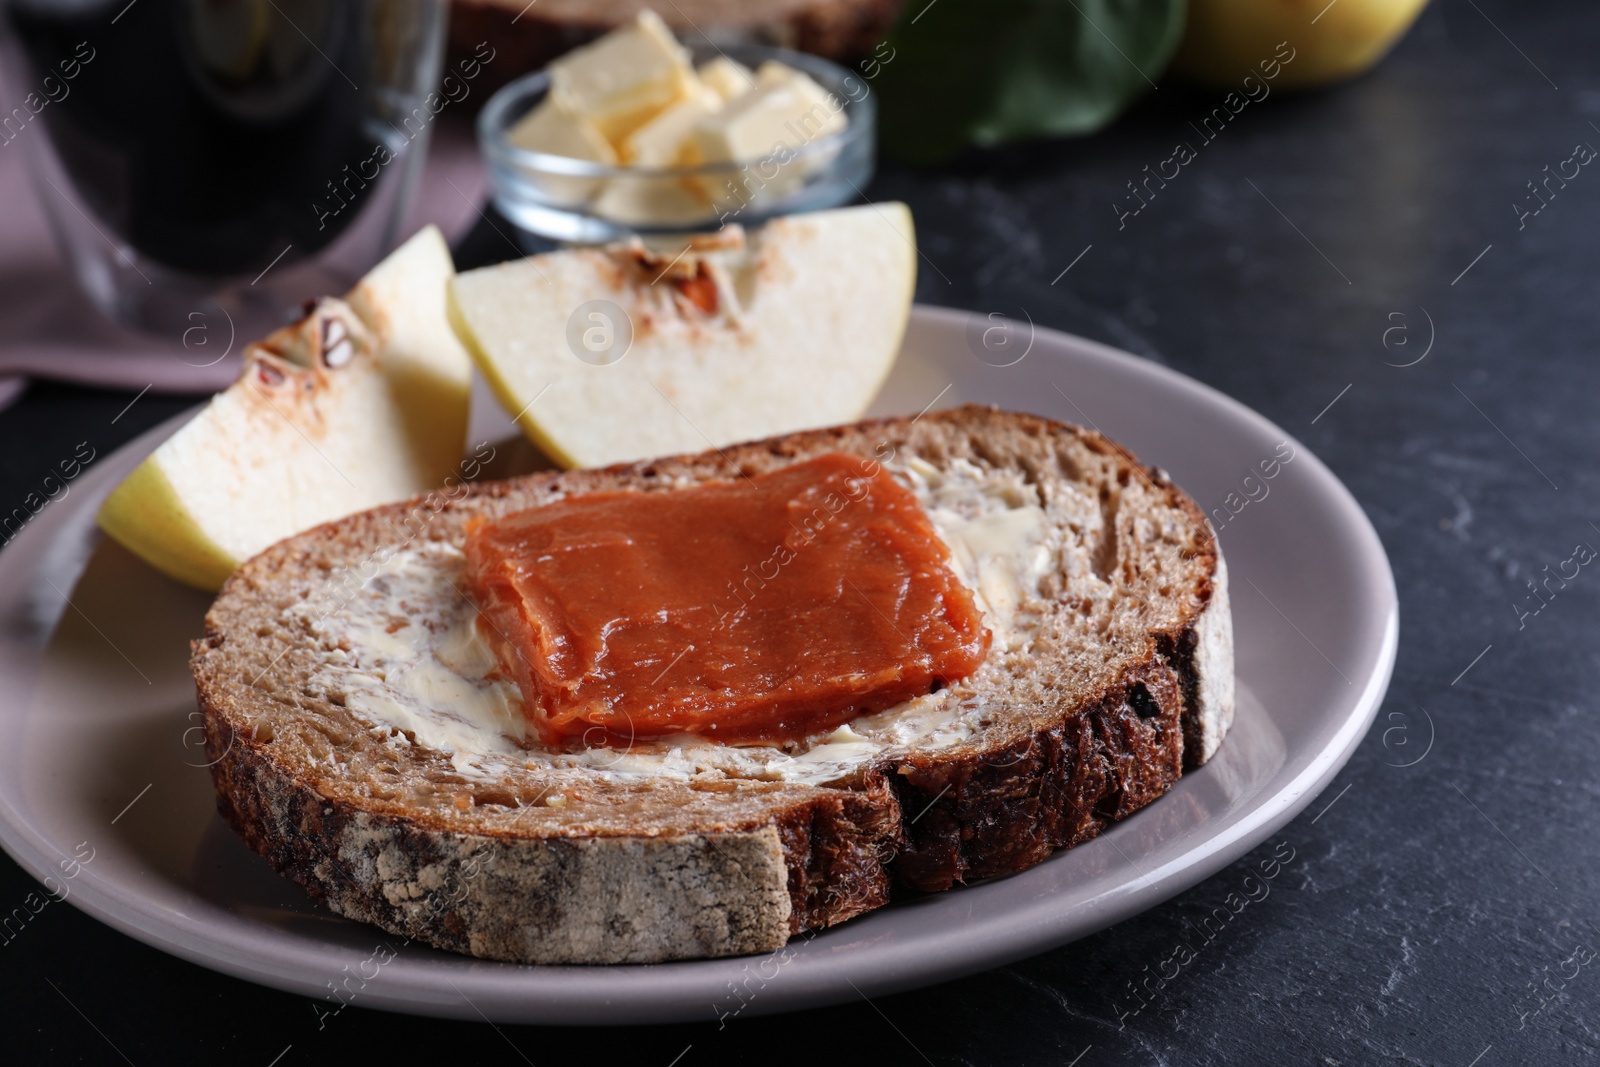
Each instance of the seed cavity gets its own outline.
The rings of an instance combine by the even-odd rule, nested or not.
[[[321,345],[323,362],[329,369],[343,366],[352,360],[355,353],[354,346],[345,323],[339,318],[330,317],[323,320]]]

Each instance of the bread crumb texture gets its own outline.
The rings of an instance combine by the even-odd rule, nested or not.
[[[896,890],[928,891],[1023,869],[1137,811],[1214,753],[1233,716],[1233,668],[1225,573],[1213,533],[1195,504],[1165,477],[1096,433],[1037,417],[972,406],[912,418],[873,421],[647,463],[529,476],[363,512],[282,542],[237,570],[212,608],[192,659],[221,814],[259,854],[337,913],[456,952],[528,963],[648,962],[771,951],[800,930],[830,926],[888,903]],[[751,752],[703,744],[641,742],[637,751],[542,751],[510,722],[492,744],[443,750],[374,708],[386,670],[332,623],[355,611],[399,553],[458,555],[467,522],[594,490],[664,491],[687,483],[756,473],[835,450],[877,461],[918,488],[931,511],[969,507],[950,487],[980,474],[1005,487],[1002,496],[1042,512],[1048,566],[1029,575],[1002,639],[976,674],[943,691],[796,746]],[[471,610],[460,592],[430,604],[405,603],[410,620],[444,642],[454,614]],[[986,603],[1012,595],[984,584]]]

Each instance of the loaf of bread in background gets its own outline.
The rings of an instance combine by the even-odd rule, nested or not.
[[[493,48],[493,58],[483,67],[483,87],[494,88],[522,74],[538,70],[558,56],[632,20],[644,8],[655,10],[685,45],[745,43],[777,45],[846,62],[869,55],[885,38],[906,0],[674,0],[669,4],[644,0],[537,0],[452,0],[449,37],[452,58],[474,55],[482,42]]]

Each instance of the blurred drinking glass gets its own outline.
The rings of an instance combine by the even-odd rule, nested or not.
[[[438,0],[8,0],[0,24],[6,110],[0,117],[0,150],[24,155],[43,210],[78,282],[96,306],[120,324],[178,337],[194,313],[223,307],[237,328],[262,332],[282,323],[305,298],[342,293],[404,236],[398,231],[419,177],[434,114],[425,104],[440,76],[446,11]]]

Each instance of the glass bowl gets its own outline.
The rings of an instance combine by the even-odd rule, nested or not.
[[[523,232],[525,245],[536,247],[527,237],[578,243],[598,243],[637,235],[706,232],[733,222],[749,225],[779,215],[839,206],[860,197],[874,170],[875,104],[865,80],[846,68],[814,56],[771,46],[690,47],[696,66],[721,54],[754,70],[771,59],[806,73],[839,102],[849,123],[842,130],[808,139],[805,130],[792,126],[793,143],[776,142],[763,159],[662,168],[597,163],[528,150],[508,143],[506,132],[545,97],[550,84],[547,70],[520,77],[497,91],[478,116],[477,131],[495,207]]]

